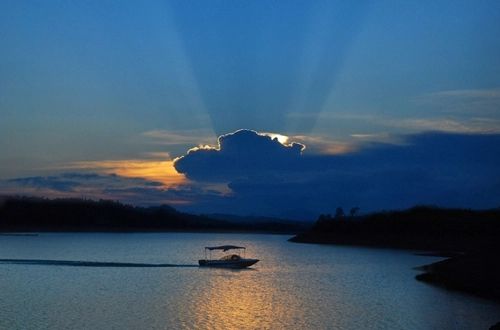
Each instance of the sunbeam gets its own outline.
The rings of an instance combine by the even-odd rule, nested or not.
[[[351,44],[363,26],[363,17],[368,3],[362,2],[354,6],[335,3],[323,3],[315,5],[312,13],[309,31],[304,45],[301,49],[300,74],[296,91],[291,96],[291,104],[289,113],[306,114],[308,116],[289,116],[286,131],[292,134],[310,134],[315,126],[319,115],[324,109],[325,103],[332,92],[338,75]]]

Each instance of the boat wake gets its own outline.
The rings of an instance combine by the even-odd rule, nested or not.
[[[63,266],[84,267],[118,267],[141,268],[157,268],[180,267],[198,267],[198,265],[180,264],[163,264],[141,263],[113,262],[80,261],[62,260],[51,260],[29,259],[0,259],[0,264],[8,264],[31,265]]]

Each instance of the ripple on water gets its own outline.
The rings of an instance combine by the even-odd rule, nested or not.
[[[444,290],[416,281],[413,267],[435,261],[432,257],[415,256],[407,252],[398,251],[298,244],[289,243],[286,236],[226,234],[41,234],[37,237],[0,237],[1,258],[24,260],[88,260],[99,263],[109,262],[145,264],[192,264],[202,255],[204,245],[240,244],[247,246],[249,255],[262,259],[252,270],[232,270],[203,268],[109,267],[69,267],[61,265],[0,264],[0,329],[7,329],[247,329],[408,329],[487,328],[499,320],[500,306],[484,300]]]

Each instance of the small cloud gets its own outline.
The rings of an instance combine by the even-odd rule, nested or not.
[[[357,144],[351,141],[343,141],[330,138],[331,137],[319,136],[294,135],[290,138],[300,143],[307,147],[307,153],[310,154],[338,155],[347,153],[352,152],[358,149],[359,147]]]
[[[500,88],[494,88],[490,89],[474,89],[452,90],[443,91],[427,94],[430,97],[448,97],[471,98],[495,99],[500,99]]]
[[[498,110],[500,106],[500,88],[493,88],[489,89],[475,89],[453,90],[441,91],[422,95],[414,100],[417,104],[438,109],[439,112],[451,114],[462,115],[470,114],[477,115],[485,115],[498,116]]]
[[[149,139],[152,143],[162,145],[169,146],[174,145],[205,144],[209,144],[214,142],[215,138],[213,132],[211,132],[200,130],[169,131],[166,130],[153,130],[142,133],[143,136]]]
[[[58,176],[51,176],[45,177],[36,176],[32,177],[28,177],[11,179],[6,181],[6,183],[12,186],[29,187],[35,189],[45,189],[62,192],[69,192],[74,191],[75,188],[79,186],[78,178],[70,176],[56,177]]]
[[[476,133],[481,134],[496,133],[500,133],[500,120],[490,119],[483,119],[473,118],[465,120],[461,120],[450,118],[436,118],[428,119],[408,118],[406,119],[391,119],[386,121],[386,125],[389,126],[408,129],[416,132],[421,131],[436,131],[454,133]]]
[[[394,132],[393,134],[381,133],[363,133],[351,134],[351,137],[358,139],[370,140],[376,142],[384,142],[391,143],[391,139],[396,144],[400,143],[397,138],[396,132],[407,134],[414,134],[431,131],[451,133],[480,133],[488,134],[500,132],[500,118],[497,118],[498,114],[490,116],[458,116],[450,113],[446,116],[418,117],[413,118],[409,117],[402,118],[385,116],[339,114],[332,114],[324,115],[323,121],[328,122],[337,123],[345,121],[368,124],[372,127],[379,127],[381,131],[390,131]],[[494,107],[497,112],[500,107],[500,102]],[[441,110],[436,113],[444,113]]]
[[[169,152],[146,152],[142,154],[145,158],[150,159],[169,160],[171,159],[171,156]]]

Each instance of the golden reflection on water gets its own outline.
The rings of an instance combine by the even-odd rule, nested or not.
[[[206,269],[210,274],[206,277],[207,283],[203,287],[199,288],[197,297],[192,297],[191,306],[196,328],[223,329],[254,329],[281,328],[291,324],[299,324],[303,318],[298,298],[289,290],[280,290],[280,285],[276,282],[279,278],[264,276],[257,269],[239,270],[215,269]]]

